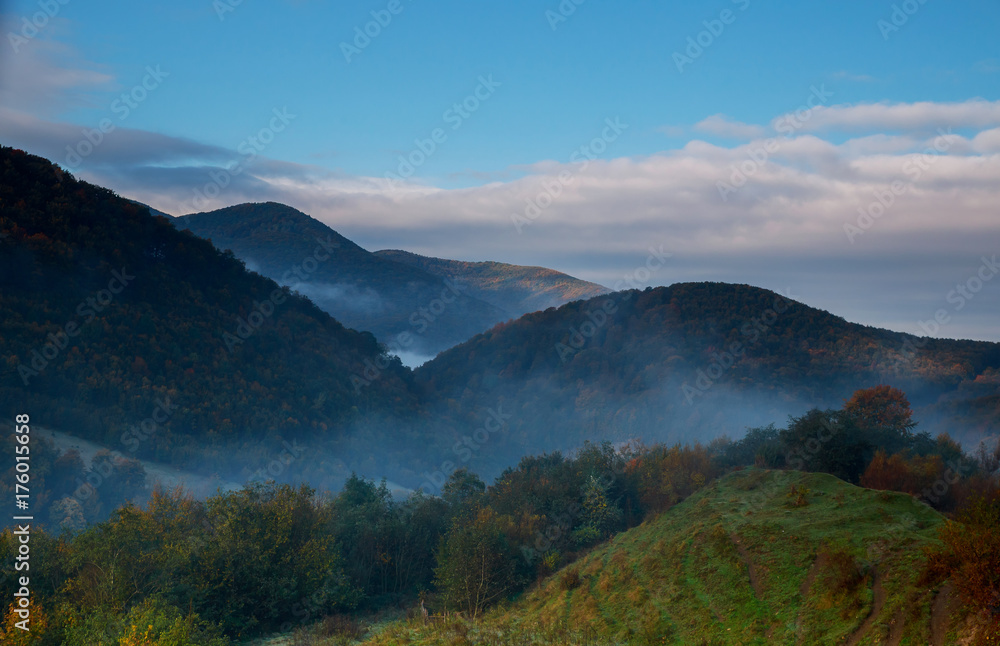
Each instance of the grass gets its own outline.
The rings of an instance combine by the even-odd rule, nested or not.
[[[931,613],[936,592],[917,585],[923,566],[922,548],[934,542],[941,515],[908,495],[873,491],[851,486],[829,475],[747,469],[718,480],[668,512],[618,536],[547,579],[509,606],[495,609],[474,626],[461,621],[430,627],[413,620],[392,622],[365,644],[378,645],[478,644],[504,646],[543,644],[748,644],[844,644],[864,646],[879,644],[923,645],[931,643]],[[957,643],[954,627],[944,643]]]

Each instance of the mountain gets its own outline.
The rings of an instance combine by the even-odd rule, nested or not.
[[[767,290],[745,285],[690,283],[608,295],[525,316],[489,330],[415,370],[415,378],[439,428],[453,428],[456,442],[502,411],[503,431],[488,434],[473,446],[455,445],[450,455],[490,478],[525,454],[576,448],[586,440],[707,441],[722,434],[740,436],[746,427],[777,423],[815,407],[836,409],[858,389],[881,384],[894,385],[908,394],[922,430],[947,432],[973,446],[985,435],[1000,432],[1000,343],[926,339],[852,323]]]
[[[873,491],[851,486],[829,475],[751,469],[727,475],[665,513],[619,535],[544,580],[508,608],[497,609],[475,624],[444,622],[423,626],[413,621],[388,625],[366,645],[467,643],[660,644],[946,644],[969,643],[968,608],[963,608],[950,582],[931,588],[921,580],[927,562],[922,550],[934,546],[944,517],[906,494]]]
[[[172,215],[156,209],[136,200],[129,199],[128,201],[147,210],[150,214],[154,216],[158,216],[170,219],[174,219]]]
[[[345,438],[349,428],[364,417],[380,414],[406,415],[416,404],[409,371],[397,361],[387,360],[373,335],[348,329],[306,299],[245,268],[234,256],[107,190],[78,180],[44,159],[5,146],[0,149],[0,353],[0,405],[11,414],[30,413],[33,423],[67,431],[130,456],[186,464],[203,457],[208,471],[251,469],[275,459],[290,442],[320,438],[330,442]],[[373,364],[382,366],[379,377],[360,392],[356,380]]]
[[[461,282],[449,281],[413,265],[405,264],[368,252],[322,223],[290,207],[274,203],[239,205],[211,212],[183,216],[174,220],[176,226],[208,239],[221,249],[230,249],[252,269],[304,295],[347,326],[371,332],[392,350],[402,355],[432,355],[465,340],[507,318],[502,309],[478,299]]]
[[[815,407],[836,409],[856,390],[886,382],[907,392],[923,431],[947,431],[971,447],[982,437],[1000,432],[1000,343],[925,339],[859,325],[766,290],[745,285],[694,283],[609,294],[537,312],[494,326],[413,371],[386,358],[372,333],[351,331],[307,300],[247,269],[235,256],[104,189],[80,182],[42,159],[5,147],[0,154],[0,312],[2,316],[0,401],[7,408],[30,407],[44,425],[150,460],[204,468],[232,480],[281,454],[284,443],[296,440],[309,447],[308,455],[278,470],[282,479],[314,478],[319,487],[350,471],[434,490],[458,466],[491,478],[527,454],[578,449],[586,440],[688,442],[741,435],[746,427],[777,423]],[[424,270],[369,253],[307,216],[283,206],[263,203],[181,218],[178,226],[230,236],[221,243],[244,240],[249,267],[286,267],[298,291],[340,287],[400,300],[385,303],[385,313],[427,310],[426,337],[471,334],[499,309],[463,293],[433,306],[448,283]],[[409,327],[406,315],[394,322]]]
[[[427,257],[400,250],[375,251],[378,256],[422,269],[427,272],[465,286],[469,294],[481,300],[491,303],[504,310],[510,318],[517,318],[528,313],[561,306],[572,301],[586,299],[610,293],[609,289],[597,284],[581,280],[554,270],[541,267],[528,267],[496,262],[469,262]]]

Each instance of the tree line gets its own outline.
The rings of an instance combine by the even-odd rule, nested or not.
[[[404,500],[394,499],[386,485],[352,475],[336,495],[284,484],[257,483],[199,501],[181,490],[153,492],[146,504],[125,503],[109,519],[78,530],[53,528],[32,533],[33,626],[30,636],[12,629],[12,607],[0,632],[10,644],[205,644],[216,646],[271,632],[290,630],[332,615],[362,616],[388,608],[411,607],[422,598],[433,611],[450,610],[473,620],[495,604],[512,597],[606,539],[678,504],[725,472],[748,468],[795,469],[824,472],[873,488],[907,491],[949,515],[939,548],[925,555],[925,579],[930,586],[951,578],[966,604],[994,622],[1000,614],[995,602],[1000,591],[1000,499],[995,481],[1000,449],[969,456],[945,434],[936,438],[917,432],[905,394],[884,386],[858,391],[840,410],[812,410],[782,428],[753,428],[738,442],[723,438],[705,446],[587,444],[572,455],[557,453],[526,457],[487,486],[478,476],[464,469],[452,474],[437,497],[416,492]],[[8,600],[14,592],[13,561],[17,544],[9,530],[0,535],[1,590]]]

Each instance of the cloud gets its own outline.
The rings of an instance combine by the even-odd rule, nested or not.
[[[763,136],[768,131],[764,127],[732,120],[721,114],[715,114],[694,125],[695,130],[731,139],[750,139]]]
[[[828,131],[861,132],[867,131],[900,132],[933,131],[938,128],[985,128],[1000,125],[1000,101],[973,100],[953,103],[924,102],[910,103],[883,103],[829,106],[819,106],[813,112],[810,119],[804,123],[803,129],[811,132]]]
[[[696,130],[736,142],[725,146],[693,138],[680,148],[649,155],[569,164],[547,161],[482,176],[484,184],[450,191],[412,181],[392,188],[381,178],[354,176],[317,166],[270,159],[267,150],[251,159],[233,150],[170,135],[117,127],[72,173],[174,215],[250,201],[281,201],[321,220],[368,248],[402,248],[431,256],[548,266],[610,286],[643,265],[651,246],[676,254],[649,282],[664,285],[681,280],[719,280],[751,283],[774,289],[793,288],[810,303],[863,322],[920,320],[930,318],[980,254],[999,253],[1000,225],[995,206],[1000,200],[1000,103],[976,99],[961,103],[857,104],[815,108],[791,136],[779,136],[771,126],[757,126],[714,114],[695,125]],[[57,93],[63,105],[115,81],[87,70],[18,83],[35,83],[27,99],[0,107],[0,140],[67,165],[67,146],[74,147],[93,124],[71,124],[27,107]],[[995,338],[1000,298],[985,296],[969,306],[953,329],[981,338]],[[906,188],[852,243],[845,234],[895,181]],[[937,127],[961,130],[938,151]],[[723,200],[722,182],[741,184]],[[848,139],[825,137],[827,132],[849,133]],[[6,80],[0,83],[0,93],[12,91]],[[335,290],[315,297],[339,298]]]
[[[13,55],[7,50],[0,58],[0,104],[8,109],[26,111],[36,114],[52,115],[72,108],[95,105],[102,93],[116,88],[115,79],[107,70],[80,57],[74,49],[62,43],[37,37],[22,46],[19,52]],[[8,16],[0,16],[0,33],[6,35],[14,29],[14,21]],[[54,29],[65,21],[57,16],[46,29]]]

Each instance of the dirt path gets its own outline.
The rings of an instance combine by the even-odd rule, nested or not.
[[[820,554],[814,561],[811,566],[804,581],[800,586],[799,592],[803,600],[807,597],[816,578],[818,571],[822,568],[826,561],[825,554]]]
[[[860,627],[851,637],[847,643],[847,646],[856,646],[872,627],[876,621],[885,603],[887,596],[882,584],[882,575],[876,568],[873,586],[873,602],[872,609],[869,615]]]
[[[905,629],[905,608],[900,608],[893,617],[890,629],[890,633],[888,642],[888,646],[899,646],[902,642],[904,627]]]
[[[741,541],[740,537],[734,532],[730,534],[731,540],[736,547],[741,558],[747,567],[750,583],[755,594],[760,601],[763,601],[763,591],[758,574],[749,553]]]
[[[801,602],[800,610],[796,619],[796,624],[797,644],[802,644],[804,639],[803,615],[808,596],[819,571],[825,566],[827,559],[825,554],[821,553],[813,562],[809,569],[806,577],[800,586],[799,591]]]
[[[930,642],[931,646],[944,646],[946,637],[950,622],[950,618],[954,605],[954,591],[952,583],[949,580],[941,589],[935,597],[932,608],[931,623],[931,637]]]

